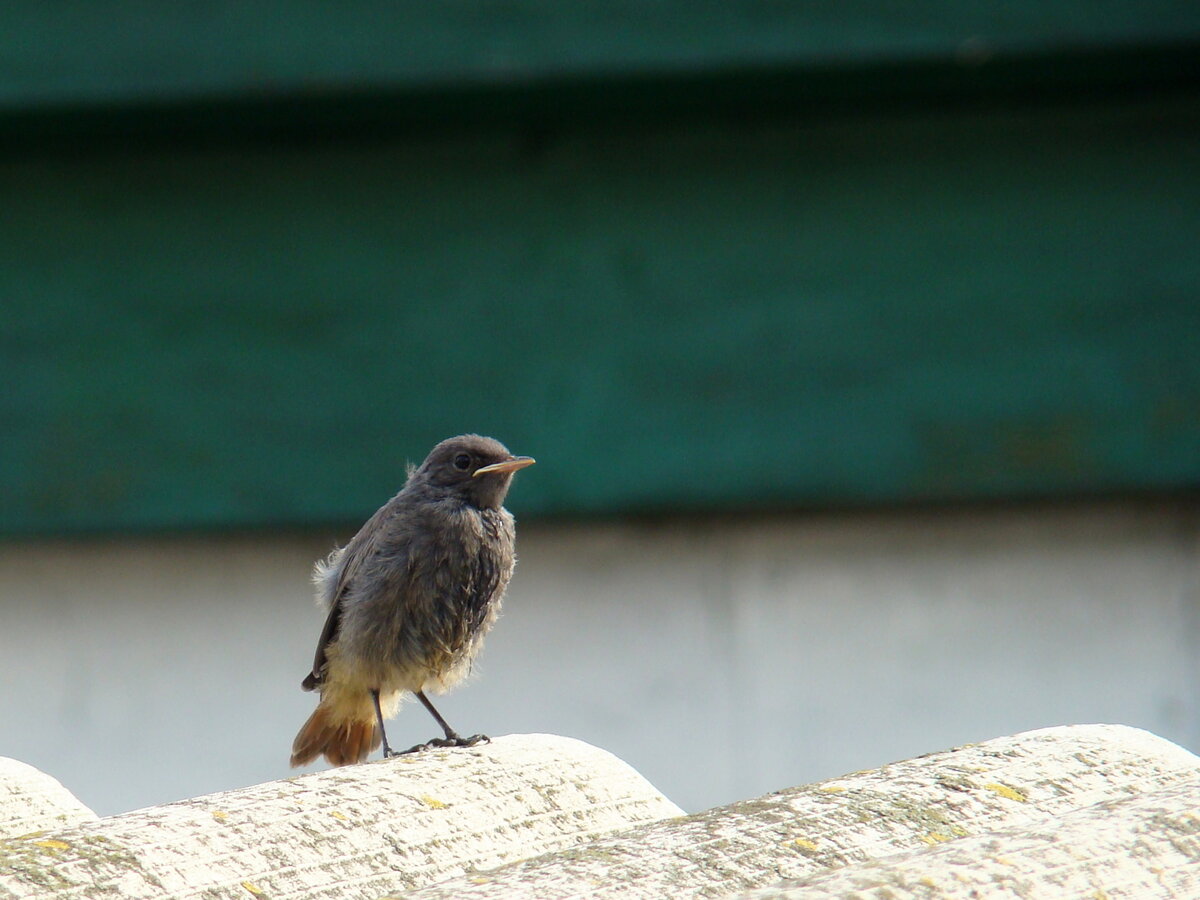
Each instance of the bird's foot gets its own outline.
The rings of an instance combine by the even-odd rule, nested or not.
[[[472,747],[482,743],[490,743],[491,740],[489,736],[482,734],[476,734],[466,738],[456,735],[452,738],[444,739],[438,746],[457,747]]]
[[[424,743],[416,745],[401,753],[395,753],[396,756],[410,754],[436,748],[472,747],[482,743],[490,743],[490,738],[483,734],[478,734],[465,738],[456,734],[451,737],[431,739]]]

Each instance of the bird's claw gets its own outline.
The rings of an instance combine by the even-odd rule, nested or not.
[[[452,737],[431,739],[425,743],[419,744],[399,753],[393,752],[392,756],[398,756],[416,753],[435,748],[472,747],[482,743],[490,743],[490,738],[483,734],[477,734],[466,738],[456,735]]]
[[[466,738],[456,737],[450,746],[465,747],[472,747],[482,743],[491,743],[490,737],[484,734],[476,734]]]

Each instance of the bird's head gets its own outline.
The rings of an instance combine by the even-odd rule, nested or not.
[[[535,459],[525,456],[515,456],[496,440],[478,435],[469,434],[450,438],[436,445],[412,477],[424,480],[430,484],[458,495],[466,502],[480,509],[497,508],[502,505],[515,472],[534,463]]]

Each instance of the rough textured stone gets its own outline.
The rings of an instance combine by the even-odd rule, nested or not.
[[[238,898],[365,898],[413,887],[536,854],[571,847],[587,839],[649,820],[682,814],[625,762],[582,742],[546,735],[508,736],[474,748],[432,752],[312,774],[151,808],[37,835],[0,841],[0,897]]]
[[[1045,729],[909,760],[686,817],[622,761],[580,742],[548,736],[512,736],[478,748],[436,752],[309,775],[0,841],[0,897],[349,898],[372,900],[389,893],[411,898],[721,897],[968,898],[1200,897],[1200,758],[1164,740],[1130,727],[1097,725]]]
[[[55,779],[33,767],[13,759],[0,757],[0,838],[14,837],[45,829],[58,828],[96,819],[96,815]]]
[[[1200,778],[1200,758],[1169,742],[1141,730],[1120,726],[1099,725],[1052,728],[965,746],[674,820],[656,822],[561,852],[441,883],[406,895],[411,898],[537,898],[596,897],[649,898],[718,897],[832,870],[842,870],[847,880],[867,861],[968,840],[985,847],[988,834],[999,830],[1036,835],[1052,831],[1060,817],[1103,803],[1114,803],[1178,785],[1178,792],[1161,796],[1182,802]],[[1163,805],[1180,828],[1186,823],[1185,808]],[[887,893],[868,893],[862,897],[887,897]]]
[[[1036,826],[972,836],[902,857],[851,866],[791,883],[743,893],[740,900],[799,900],[803,898],[845,898],[849,900],[938,900],[975,900],[980,897],[1049,900],[1072,897],[1100,900],[1200,897],[1200,782],[1195,781],[1137,796],[1126,796],[1074,811]]]

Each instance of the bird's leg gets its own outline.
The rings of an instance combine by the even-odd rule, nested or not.
[[[490,742],[490,738],[482,734],[477,734],[467,738],[461,737],[444,719],[421,690],[414,693],[445,732],[445,738],[435,738],[423,744],[417,745],[404,752],[409,753],[416,752],[434,747],[469,747],[484,742]]]
[[[422,691],[417,691],[416,696],[444,730],[446,740],[459,740],[460,737],[445,720]]]
[[[382,740],[383,758],[385,759],[400,755],[391,749],[386,736],[386,731],[384,725],[384,720],[381,709],[379,691],[377,688],[370,691],[372,697],[375,711]]]

